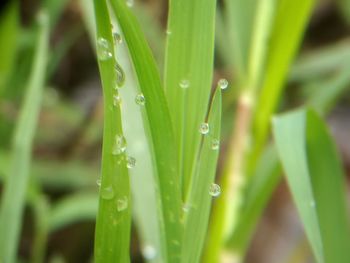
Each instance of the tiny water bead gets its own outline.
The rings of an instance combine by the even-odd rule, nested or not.
[[[157,254],[157,252],[154,246],[150,245],[146,245],[144,246],[143,246],[142,250],[142,254],[145,259],[150,260],[155,258]]]
[[[166,35],[171,35],[172,33],[173,32],[169,29],[166,30]]]
[[[120,198],[117,201],[117,211],[120,212],[124,210],[128,207],[128,200],[127,196],[124,196]]]
[[[101,184],[101,179],[97,179],[96,182],[96,183],[100,188]]]
[[[212,138],[211,145],[211,149],[214,150],[218,150],[220,146],[220,141],[219,140],[214,138],[213,140]]]
[[[220,79],[218,82],[218,86],[223,90],[227,88],[229,83],[228,82],[226,79]]]
[[[121,36],[118,32],[114,32],[113,35],[114,40],[116,44],[122,44],[123,41]]]
[[[136,159],[134,157],[128,156],[126,160],[127,164],[127,168],[131,169],[135,167],[136,165]]]
[[[118,106],[121,105],[122,99],[121,101],[121,97],[117,94],[113,96],[113,104],[114,106]]]
[[[201,123],[199,128],[199,132],[203,135],[205,135],[209,133],[209,124],[207,123]]]
[[[133,7],[134,5],[134,0],[126,0],[126,5],[129,7]]]
[[[183,213],[184,212],[186,213],[190,211],[190,205],[188,203],[184,203],[182,206]]]
[[[180,81],[179,86],[184,89],[187,89],[190,85],[190,84],[189,80],[185,79],[184,79]]]
[[[216,197],[220,195],[221,193],[221,189],[219,185],[214,183],[210,186],[209,190],[209,194],[214,197]]]
[[[115,136],[115,140],[112,153],[114,155],[118,155],[124,152],[125,152],[127,144],[125,137],[122,135],[118,134]]]
[[[114,191],[112,187],[113,186],[109,186],[107,187],[103,187],[105,188],[101,189],[101,197],[106,200],[111,200],[114,196]]]
[[[116,80],[117,87],[115,88],[122,87],[124,85],[125,79],[125,74],[123,69],[116,61],[115,68],[117,77]]]
[[[139,94],[137,94],[135,98],[135,101],[137,105],[144,106],[146,102],[144,95],[141,93]]]
[[[99,60],[104,61],[109,59],[112,58],[111,46],[109,42],[105,39],[101,37],[97,39],[97,55]]]

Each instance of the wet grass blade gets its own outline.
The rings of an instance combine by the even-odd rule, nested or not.
[[[197,158],[200,144],[201,136],[199,129],[200,124],[204,122],[209,104],[213,72],[214,42],[215,17],[216,9],[216,1],[210,0],[178,0],[170,2],[167,35],[166,55],[165,66],[165,88],[170,110],[171,116],[175,124],[175,139],[176,139],[182,185],[182,196],[186,198],[189,185]]]
[[[347,261],[350,257],[350,237],[348,213],[346,209],[346,200],[344,174],[335,146],[324,123],[318,115],[312,111],[301,110],[276,117],[273,124],[274,136],[279,156],[286,174],[289,186],[315,256],[317,262],[334,263],[342,263]]]
[[[182,238],[182,225],[180,221],[181,209],[181,202],[179,178],[177,170],[177,157],[172,124],[167,103],[162,86],[159,73],[151,52],[135,16],[134,16],[124,0],[114,0],[110,2],[114,13],[117,19],[126,41],[139,85],[146,101],[144,106],[145,110],[147,123],[144,124],[149,130],[150,145],[152,145],[153,151],[152,157],[157,171],[155,181],[159,188],[161,209],[163,217],[159,221],[160,227],[164,227],[164,232],[165,247],[168,262],[177,262],[181,254],[181,246],[179,245]]]
[[[46,64],[48,55],[49,27],[48,18],[46,13],[42,11],[38,17],[39,28],[36,48],[30,76],[23,106],[21,110],[14,136],[10,170],[6,180],[2,197],[0,220],[0,260],[4,262],[15,262],[16,255],[21,227],[21,222],[25,200],[30,171],[32,144],[38,120],[39,113],[41,105],[42,92],[44,84]]]
[[[219,143],[221,124],[221,89],[217,88],[212,102],[208,119],[210,130],[209,134],[203,137],[203,140],[196,169],[193,176],[191,184],[189,187],[190,190],[188,199],[184,205],[184,218],[185,226],[182,262],[200,262],[203,247],[207,231],[211,204],[213,197],[209,194],[209,190],[215,179],[217,161],[219,153]]]
[[[96,23],[97,45],[97,50],[100,73],[102,82],[104,101],[104,124],[102,158],[102,172],[98,213],[96,223],[94,259],[96,263],[130,262],[129,250],[131,218],[130,197],[130,189],[128,173],[126,165],[126,158],[124,150],[123,133],[121,118],[120,105],[114,105],[114,96],[118,96],[118,90],[116,89],[117,75],[115,68],[116,63],[114,52],[114,43],[112,33],[110,20],[106,2],[103,0],[94,0],[94,6]],[[117,151],[115,154],[112,152]]]

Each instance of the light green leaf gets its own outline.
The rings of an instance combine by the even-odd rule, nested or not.
[[[112,0],[111,6],[120,26],[129,50],[141,91],[145,98],[145,110],[146,120],[145,127],[149,130],[150,145],[152,145],[153,153],[152,155],[157,172],[155,179],[160,195],[160,201],[163,218],[160,217],[159,224],[162,229],[163,226],[164,242],[168,262],[176,262],[181,253],[181,247],[179,243],[182,239],[182,225],[180,221],[181,209],[181,201],[179,177],[177,169],[177,157],[172,124],[167,103],[161,83],[159,73],[151,52],[135,16],[134,16],[124,0]]]
[[[103,0],[94,0],[94,6],[96,22],[97,50],[100,73],[102,81],[104,101],[104,127],[102,157],[102,172],[99,203],[98,213],[96,223],[94,259],[96,263],[130,262],[129,250],[131,217],[131,207],[129,178],[126,163],[126,157],[124,151],[124,139],[121,118],[120,105],[114,105],[114,96],[118,96],[117,83],[117,74],[115,68],[116,64],[114,52],[114,43],[111,28],[111,24],[107,7],[107,3]],[[113,152],[117,150],[115,154]]]
[[[346,203],[344,173],[334,144],[329,134],[325,125],[318,115],[312,111],[298,110],[298,111],[276,117],[273,124],[275,140],[280,158],[296,205],[315,256],[317,262],[334,263],[345,263],[350,257],[350,235],[348,214],[346,208]]]
[[[44,85],[46,64],[48,53],[49,29],[48,16],[44,11],[40,11],[38,18],[39,28],[37,43],[31,72],[26,92],[25,99],[16,127],[13,144],[10,171],[6,179],[4,190],[2,197],[0,220],[0,260],[4,262],[15,262],[16,255],[21,226],[21,222],[25,200],[30,171],[32,143],[36,128],[41,104],[42,92]]]

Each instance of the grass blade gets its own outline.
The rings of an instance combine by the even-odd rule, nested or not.
[[[189,182],[190,183],[199,150],[201,135],[198,131],[200,124],[204,122],[209,104],[213,72],[214,46],[214,37],[216,1],[212,0],[177,0],[175,1],[170,1],[168,22],[165,70],[165,84],[166,94],[172,119],[175,124],[175,137],[178,148],[179,164],[182,183],[182,196],[186,199]]]
[[[109,15],[106,2],[103,0],[94,0],[94,6],[96,22],[97,46],[97,53],[101,55],[98,59],[103,88],[104,104],[104,124],[102,158],[102,172],[99,203],[98,213],[96,222],[95,243],[95,263],[130,262],[129,252],[130,230],[131,218],[129,178],[125,160],[126,158],[123,148],[123,132],[121,118],[120,105],[114,105],[114,96],[118,96],[118,92],[116,88],[115,90],[117,77],[115,69],[116,64],[113,46],[114,46]],[[117,154],[112,154],[116,146]]]
[[[217,87],[212,103],[208,118],[208,122],[210,127],[210,132],[204,137],[196,169],[189,189],[191,189],[188,200],[184,203],[184,218],[185,226],[183,252],[182,262],[199,262],[203,247],[207,231],[210,209],[212,198],[208,192],[215,178],[217,161],[219,153],[218,145],[219,141],[221,124],[221,89]]]
[[[301,110],[274,118],[274,135],[279,155],[287,177],[288,183],[290,188],[304,226],[305,230],[314,252],[317,262],[336,263],[346,262],[350,257],[350,234],[346,209],[345,189],[344,174],[334,145],[323,121],[312,111]]]
[[[124,0],[114,0],[110,3],[121,28],[127,44],[139,84],[141,90],[146,100],[145,106],[145,111],[147,118],[146,128],[148,125],[153,151],[153,155],[157,171],[155,181],[159,187],[161,202],[161,207],[163,218],[159,222],[161,228],[164,220],[165,238],[168,262],[177,262],[178,258],[181,254],[181,246],[178,245],[182,239],[182,226],[180,221],[181,209],[181,200],[179,184],[179,178],[177,170],[177,158],[172,125],[167,103],[157,67],[150,50],[135,17],[127,6]]]
[[[0,220],[0,260],[4,262],[15,262],[16,254],[21,226],[21,222],[25,200],[29,175],[31,157],[32,145],[41,105],[42,91],[44,84],[46,63],[48,55],[49,27],[48,18],[46,13],[42,11],[38,17],[39,28],[37,46],[35,53],[31,72],[24,103],[18,121],[14,136],[11,164],[9,175],[6,179],[4,190],[2,197]]]

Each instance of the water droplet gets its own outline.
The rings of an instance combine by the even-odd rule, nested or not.
[[[133,7],[134,5],[134,0],[126,0],[126,5],[129,7]]]
[[[141,105],[139,106],[144,106],[146,102],[144,95],[141,93],[137,95],[136,94],[135,100],[136,104]]]
[[[117,202],[117,211],[120,212],[124,210],[128,207],[128,200],[127,196],[123,196],[123,197],[118,199]]]
[[[166,32],[167,35],[171,35],[172,33],[173,32],[169,29],[167,29]]]
[[[204,135],[208,134],[209,132],[209,124],[207,123],[201,123],[199,128],[199,132]]]
[[[136,159],[130,156],[128,156],[126,162],[127,160],[127,168],[131,169],[135,167],[136,163]]]
[[[125,137],[122,135],[118,134],[115,136],[115,140],[112,153],[114,155],[118,155],[124,152],[125,152],[127,144]]]
[[[116,106],[120,105],[122,100],[121,101],[121,97],[117,94],[113,96],[113,105]]]
[[[125,75],[124,71],[120,65],[116,62],[115,67],[117,77],[116,79],[117,87],[115,88],[122,87],[124,85],[125,79]]]
[[[122,41],[122,37],[118,32],[114,32],[113,35],[114,40],[116,44],[122,44],[123,40]]]
[[[214,197],[216,197],[220,195],[221,193],[221,189],[219,185],[214,183],[210,186],[209,190],[209,194]]]
[[[112,58],[113,55],[112,54],[110,44],[107,40],[101,37],[97,39],[97,55],[99,60],[104,61],[109,59]]]
[[[211,149],[214,150],[218,150],[220,145],[220,141],[217,139],[212,139],[211,144]]]
[[[188,203],[184,203],[182,207],[183,212],[185,212],[186,213],[190,211],[190,205]]]
[[[100,188],[101,184],[101,179],[97,179],[96,182],[96,183]]]
[[[101,190],[101,197],[106,200],[111,200],[114,196],[114,191],[112,187],[110,186],[106,187]]]
[[[190,84],[189,80],[185,79],[184,79],[180,81],[179,86],[184,89],[187,89],[190,85]]]
[[[153,247],[155,246],[150,245],[146,245],[144,246],[143,246],[142,250],[142,254],[145,259],[150,260],[155,258],[157,254],[157,252],[155,248]]]
[[[221,79],[218,81],[218,85],[222,90],[227,88],[228,86],[228,81],[225,79]]]

